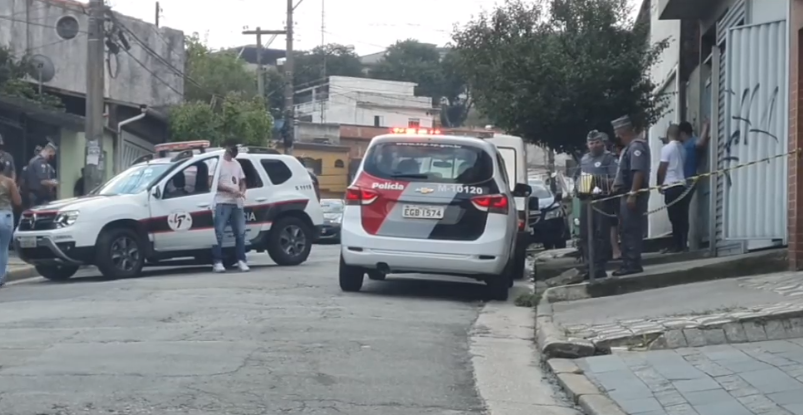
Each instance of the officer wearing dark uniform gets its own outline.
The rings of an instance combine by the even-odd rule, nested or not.
[[[12,180],[16,180],[16,168],[13,156],[9,153],[3,150],[5,144],[2,135],[0,135],[0,172],[7,177],[11,178]]]
[[[586,258],[588,264],[594,263],[594,278],[607,278],[606,266],[610,251],[610,233],[611,221],[608,215],[616,213],[610,207],[610,203],[602,202],[595,205],[595,209],[592,216],[593,235],[588,236],[588,209],[582,208],[580,218],[580,236],[584,248],[588,246],[589,237],[591,237],[594,245],[593,258]],[[595,130],[590,132],[587,137],[589,152],[583,156],[580,162],[580,173],[593,176],[591,189],[599,189],[599,196],[609,195],[611,190],[613,181],[617,173],[617,159],[605,149],[606,134]],[[590,268],[586,273],[586,279],[590,274]]]
[[[623,265],[621,269],[612,274],[616,276],[628,275],[642,272],[641,255],[643,244],[643,231],[644,225],[643,218],[648,209],[649,192],[635,192],[649,187],[651,157],[648,143],[637,136],[636,132],[629,117],[625,116],[611,122],[615,132],[625,146],[620,157],[619,166],[614,185],[616,191],[626,195],[620,199],[620,218],[621,222],[622,256]]]
[[[55,189],[58,183],[55,176],[55,171],[49,163],[55,156],[57,149],[56,145],[52,143],[48,143],[39,154],[30,161],[26,169],[26,175],[25,182],[28,192],[29,202],[30,206],[36,206],[45,204],[55,199]]]

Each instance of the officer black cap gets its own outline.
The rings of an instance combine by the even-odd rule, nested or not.
[[[606,142],[609,140],[608,135],[603,132],[601,132],[597,130],[592,130],[587,136],[587,142],[599,141]]]

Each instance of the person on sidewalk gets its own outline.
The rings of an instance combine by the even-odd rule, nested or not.
[[[8,273],[9,253],[9,245],[13,235],[14,229],[14,207],[19,207],[22,203],[21,196],[17,187],[15,180],[0,172],[0,274],[0,288],[4,285]]]
[[[221,163],[217,190],[215,197],[214,225],[217,244],[212,247],[213,267],[214,272],[226,272],[223,261],[222,245],[226,226],[231,225],[235,240],[235,252],[240,271],[244,272],[249,271],[245,253],[245,243],[246,221],[244,210],[246,187],[245,175],[240,164],[236,159],[238,148],[236,144],[228,144]],[[214,177],[214,172],[210,171],[210,177]]]
[[[614,190],[626,194],[620,201],[620,219],[622,223],[622,253],[623,263],[621,269],[614,271],[613,276],[623,276],[643,272],[641,261],[641,254],[643,246],[643,217],[647,212],[649,197],[649,193],[640,191],[648,188],[651,166],[651,157],[648,142],[638,137],[629,115],[612,121],[612,126],[616,135],[620,138],[625,146],[619,161],[619,166],[614,184]]]
[[[684,147],[680,140],[680,130],[677,125],[671,124],[667,131],[668,142],[661,149],[660,162],[657,173],[657,186],[664,186],[660,192],[663,193],[669,219],[672,226],[672,247],[666,252],[682,252],[686,250],[686,244],[689,228],[688,207],[685,203],[686,187],[684,169],[686,156]]]
[[[594,242],[593,257],[587,257],[586,261],[589,267],[585,272],[585,280],[591,276],[591,264],[594,264],[594,279],[607,278],[606,266],[610,253],[610,234],[611,220],[609,216],[617,214],[614,206],[607,202],[600,202],[591,217],[593,229],[593,235],[588,235],[588,209],[582,208],[580,216],[580,237],[584,248],[588,246],[589,238]],[[607,134],[594,130],[587,135],[587,143],[589,152],[584,155],[580,161],[580,172],[590,175],[594,178],[591,188],[597,188],[604,194],[609,193],[617,172],[617,162],[614,155],[607,151],[604,144],[607,139]]]
[[[683,121],[679,126],[679,137],[684,146],[686,158],[684,161],[684,173],[688,187],[690,187],[681,203],[687,219],[687,223],[691,224],[690,215],[698,210],[690,208],[694,205],[693,199],[696,193],[696,182],[694,178],[697,174],[699,163],[707,148],[710,138],[710,124],[707,120],[703,125],[702,132],[699,138],[694,135],[692,125],[688,122]],[[684,240],[684,244],[688,243],[688,233],[691,229],[687,229],[687,235]],[[684,246],[684,250],[688,250],[688,244]]]
[[[11,178],[12,180],[16,180],[16,167],[15,162],[13,156],[4,149],[5,145],[3,136],[0,134],[0,172],[7,177]]]

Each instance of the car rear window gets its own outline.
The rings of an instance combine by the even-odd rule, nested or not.
[[[365,160],[363,168],[366,173],[383,179],[394,180],[465,184],[477,183],[487,181],[493,177],[493,161],[490,155],[480,148],[472,146],[444,143],[422,142],[389,142],[378,144],[372,147]]]

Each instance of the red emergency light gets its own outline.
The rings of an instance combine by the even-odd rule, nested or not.
[[[442,135],[441,130],[437,129],[405,128],[396,127],[391,129],[392,134],[403,134],[416,135],[414,134],[423,135]]]

